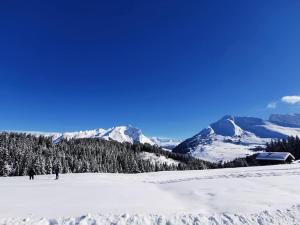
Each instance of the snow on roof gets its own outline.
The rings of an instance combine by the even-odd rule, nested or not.
[[[256,157],[257,160],[272,160],[285,161],[290,155],[295,161],[295,157],[290,153],[286,152],[261,152],[263,153],[259,153]]]

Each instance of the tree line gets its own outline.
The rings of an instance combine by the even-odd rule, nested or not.
[[[268,152],[288,152],[292,154],[295,158],[296,160],[300,159],[300,139],[298,136],[294,137],[295,136],[290,136],[286,139],[274,140],[267,144],[265,150]]]
[[[63,139],[58,143],[54,144],[50,137],[41,136],[37,137],[29,134],[13,133],[4,132],[0,134],[0,176],[20,176],[27,175],[30,168],[33,168],[38,175],[47,174],[52,174],[55,167],[59,167],[62,173],[77,173],[92,172],[115,173],[126,173],[151,172],[169,170],[198,170],[212,168],[217,168],[216,164],[204,161],[185,155],[165,151],[158,147],[147,144],[139,144],[121,143],[114,141],[109,141],[98,139],[73,139],[69,140]],[[178,164],[154,163],[141,157],[141,152],[147,152],[175,160],[179,162]]]

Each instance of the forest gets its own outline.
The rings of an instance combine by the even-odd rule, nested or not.
[[[20,176],[27,175],[30,168],[34,169],[36,174],[40,175],[45,174],[52,174],[55,167],[59,167],[61,173],[79,173],[92,172],[115,173],[135,173],[150,172],[172,170],[198,170],[211,168],[215,168],[218,166],[212,163],[203,161],[189,156],[165,151],[158,147],[147,144],[139,144],[121,143],[113,141],[109,141],[98,139],[78,139],[62,140],[56,144],[52,143],[52,139],[42,136],[37,137],[29,134],[13,133],[8,133],[4,132],[0,134],[0,176]],[[147,152],[151,153],[178,161],[178,164],[167,165],[166,163],[154,163],[143,159],[140,154],[142,152]]]

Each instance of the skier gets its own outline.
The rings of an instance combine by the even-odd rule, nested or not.
[[[55,168],[56,179],[59,179],[59,172],[60,170],[58,164]]]
[[[35,172],[33,168],[34,167],[31,167],[28,172],[28,173],[30,180],[33,180],[34,178]]]

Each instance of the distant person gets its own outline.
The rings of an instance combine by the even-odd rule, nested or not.
[[[56,179],[59,179],[59,174],[60,170],[58,165],[57,167],[56,165],[55,170]]]
[[[31,167],[28,172],[28,173],[30,180],[33,180],[34,178],[35,172],[33,168]]]

